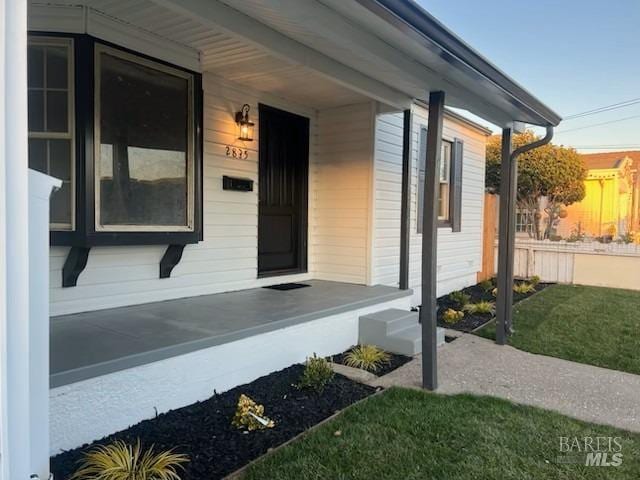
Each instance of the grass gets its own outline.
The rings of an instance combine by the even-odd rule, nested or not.
[[[443,396],[412,390],[394,388],[350,408],[334,419],[303,438],[275,452],[250,467],[245,478],[249,480],[291,480],[306,479],[348,480],[487,479],[505,480],[514,479],[556,480],[601,479],[637,480],[640,469],[640,435],[576,420],[551,412],[531,407],[521,406],[499,399],[467,395]],[[623,461],[619,467],[599,467],[559,463],[561,437],[621,437]]]
[[[640,375],[640,292],[625,290],[595,287],[563,285],[553,285],[517,305],[514,312],[514,333],[509,340],[510,345],[521,350],[632,373]],[[493,323],[475,333],[487,338],[495,339],[495,324]]]

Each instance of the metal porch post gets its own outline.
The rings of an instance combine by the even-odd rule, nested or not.
[[[426,161],[425,168],[423,217],[421,287],[422,306],[420,310],[420,318],[422,334],[422,377],[423,387],[429,390],[436,390],[438,385],[437,378],[437,232],[438,174],[441,155],[445,93],[438,91],[429,93],[429,101],[427,135]]]
[[[403,111],[403,138],[402,161],[401,213],[400,240],[399,288],[406,291],[409,287],[409,261],[410,239],[410,194],[411,163],[412,119],[411,110],[409,109]]]
[[[515,246],[516,228],[515,224],[517,195],[517,159],[519,155],[549,143],[553,137],[553,127],[547,125],[545,136],[535,141],[512,150],[512,128],[503,128],[502,143],[502,151],[500,195],[498,275],[497,286],[498,290],[496,310],[497,323],[496,328],[496,343],[504,345],[511,331],[513,314],[512,304],[513,300],[513,270]]]
[[[517,166],[516,159],[512,160],[512,128],[504,128],[502,135],[501,174],[499,209],[499,232],[498,255],[497,292],[496,317],[497,321],[496,328],[496,343],[502,345],[506,343],[508,331],[511,325],[513,291],[512,287],[513,281],[513,266],[515,243],[515,211],[517,180]]]

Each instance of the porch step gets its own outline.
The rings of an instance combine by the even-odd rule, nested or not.
[[[421,336],[421,327],[418,321],[418,313],[397,309],[388,309],[359,317],[359,343],[376,345],[390,352],[412,356],[422,351]],[[437,345],[445,344],[444,329],[437,327]]]

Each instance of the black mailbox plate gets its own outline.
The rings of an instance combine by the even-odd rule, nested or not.
[[[245,192],[249,192],[253,191],[253,180],[244,178],[231,177],[227,176],[223,176],[223,190],[241,191]]]

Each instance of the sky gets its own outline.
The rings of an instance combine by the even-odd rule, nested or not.
[[[585,153],[621,150],[640,150],[640,0],[417,0],[425,9],[510,76],[563,117],[638,98],[637,104],[602,113],[564,121],[556,129],[554,143],[572,146]],[[612,121],[618,122],[597,126],[593,125]]]

